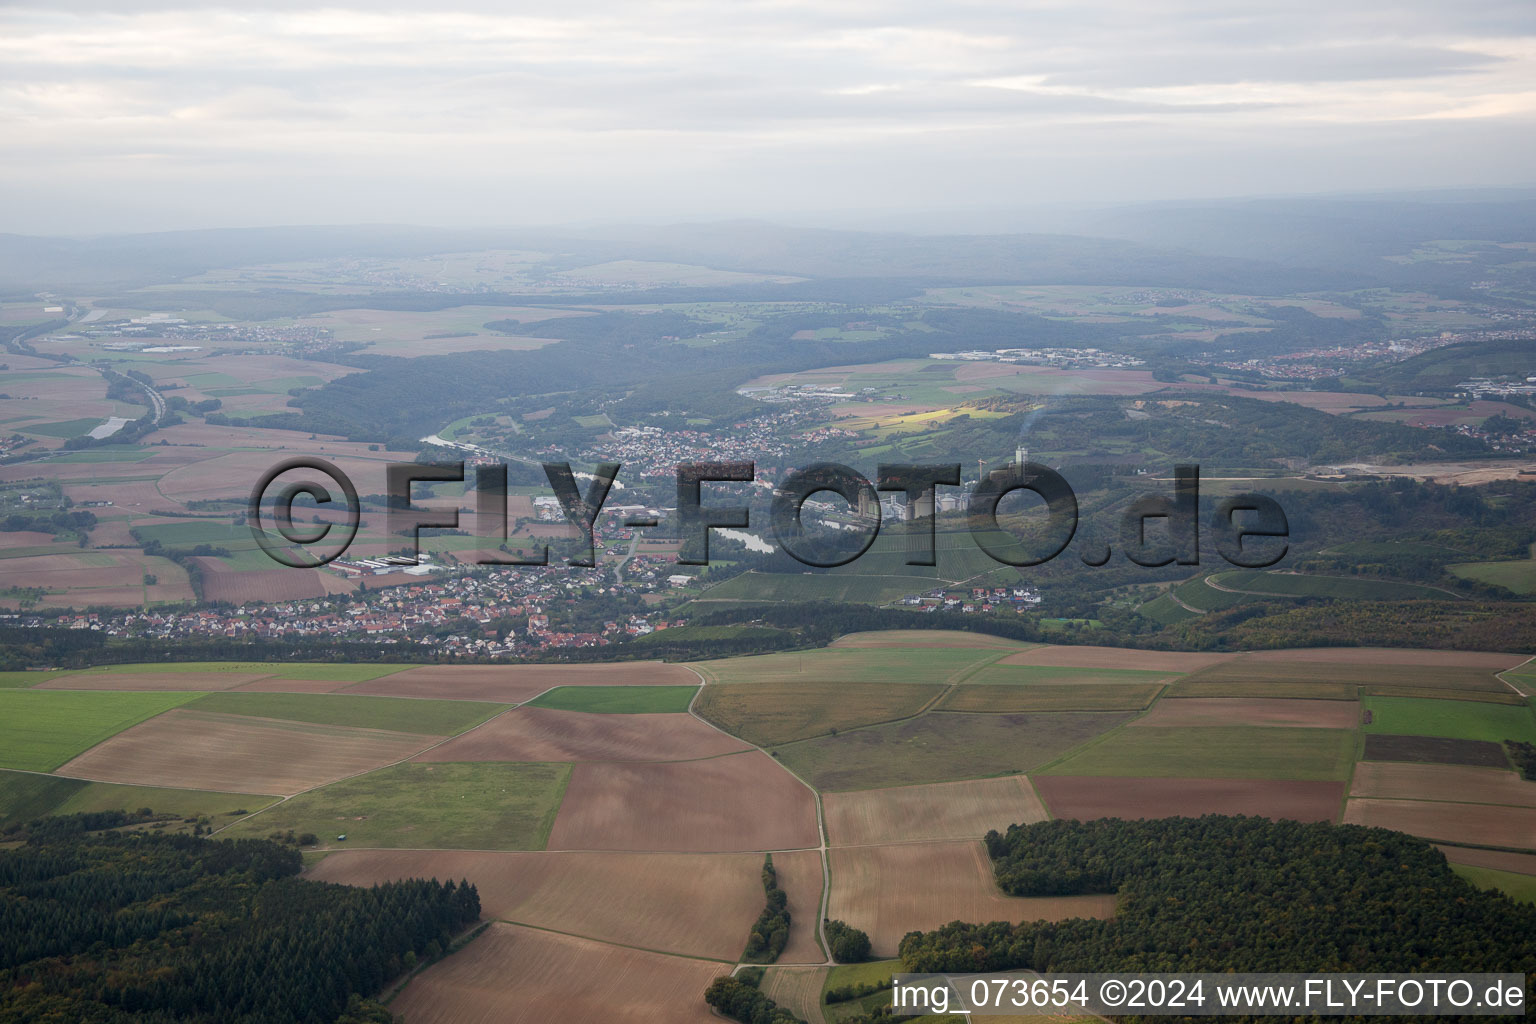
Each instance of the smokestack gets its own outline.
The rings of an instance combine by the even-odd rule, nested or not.
[[[1022,469],[1025,464],[1028,460],[1028,450],[1026,446],[1021,445],[1016,447],[1015,458],[1015,465]]]

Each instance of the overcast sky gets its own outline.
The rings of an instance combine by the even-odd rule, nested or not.
[[[0,5],[0,232],[55,233],[263,224],[378,222],[497,224],[750,217],[832,223],[885,218],[898,227],[902,211],[1013,209],[1034,204],[1536,183],[1536,2],[1529,0],[1323,0],[1081,3],[796,0],[640,3],[370,5],[368,10],[271,4],[258,12],[213,6],[61,1]]]

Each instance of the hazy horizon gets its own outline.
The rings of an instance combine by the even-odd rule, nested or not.
[[[737,220],[929,230],[1052,205],[1529,186],[1536,145],[1536,10],[1529,3],[1278,5],[1239,12],[1211,2],[1151,13],[1134,4],[1065,5],[769,4],[724,7],[583,5],[555,15],[504,12],[464,1],[445,11],[309,9],[287,5],[252,13],[201,4],[112,4],[87,1],[0,10],[8,148],[0,173],[8,201],[0,230],[35,235],[315,224],[549,225]]]

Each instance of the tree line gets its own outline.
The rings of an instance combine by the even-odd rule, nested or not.
[[[454,936],[480,917],[479,896],[470,884],[414,879],[365,889],[299,880],[299,851],[267,840],[212,840],[137,832],[90,833],[87,828],[114,827],[110,816],[87,820],[53,819],[15,848],[0,853],[0,1021],[6,1024],[56,1019],[101,1024],[143,1020],[159,1024],[334,1024],[339,1021],[389,1021],[389,1015],[367,998],[417,962],[442,956]]]

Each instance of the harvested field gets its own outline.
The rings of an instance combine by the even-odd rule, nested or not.
[[[1187,677],[1171,685],[1164,696],[1173,699],[1198,698],[1263,698],[1317,700],[1331,700],[1355,702],[1358,698],[1358,686],[1349,683],[1318,681],[1310,682],[1292,681],[1215,680],[1196,677]]]
[[[52,689],[114,691],[214,691],[233,687],[263,679],[263,674],[258,672],[236,673],[214,672],[147,672],[84,672],[51,679],[38,685],[34,689]]]
[[[686,760],[748,750],[749,745],[725,735],[688,714],[644,714],[622,715],[596,714],[522,706],[465,735],[456,738],[417,757],[421,761],[562,761],[567,762],[612,761],[617,762]]]
[[[1085,646],[1050,646],[1039,647],[1007,657],[1000,664],[1112,669],[1128,669],[1177,674],[1193,672],[1231,660],[1238,655],[1230,654],[1172,652]]]
[[[697,676],[681,666],[656,662],[624,662],[620,663],[564,666],[549,665],[489,666],[424,666],[407,669],[384,678],[369,680],[348,688],[346,692],[381,695],[517,702],[526,700],[556,686],[591,685],[698,685]]]
[[[1300,700],[1253,698],[1194,698],[1161,702],[1147,715],[1133,723],[1133,727],[1156,726],[1179,727],[1233,726],[1304,727],[1339,729],[1354,729],[1360,721],[1360,709],[1356,703],[1327,700]]]
[[[1452,863],[1529,875],[1536,875],[1536,854],[1515,853],[1477,849],[1448,845],[1436,846],[1446,857]]]
[[[703,854],[606,852],[504,853],[474,851],[343,850],[330,855],[306,873],[313,879],[362,886],[415,877],[467,879],[478,887],[484,917],[555,929],[590,938],[685,955],[732,959],[740,955],[754,921],[763,908],[760,853]],[[810,860],[818,882],[806,924],[814,923],[820,883],[820,858],[814,851],[775,854],[775,863],[782,877],[797,860]]]
[[[810,848],[819,844],[814,805],[810,791],[763,754],[756,751],[703,760],[671,763],[577,764],[548,845],[551,850],[610,850],[712,852]]]
[[[1049,816],[1026,776],[1011,776],[993,779],[827,794],[823,800],[829,845],[856,846],[917,841],[979,839],[990,829],[1004,831],[1009,824],[1039,822]]]
[[[784,763],[824,792],[862,790],[1018,774],[1050,761],[1107,730],[1130,719],[1128,712],[1009,714],[944,713],[930,714],[912,720],[841,733],[774,748]]]
[[[1303,821],[1332,821],[1338,816],[1344,794],[1344,782],[1230,779],[1039,776],[1034,781],[1054,817],[1084,820],[1113,817],[1129,819],[1185,816],[1194,818],[1205,814],[1248,815]]]
[[[1011,665],[999,662],[981,668],[965,679],[965,685],[1053,685],[1090,686],[1135,684],[1146,685],[1162,685],[1179,677],[1174,674],[1128,669],[1087,668],[1056,666],[1031,666]]]
[[[374,730],[269,721],[247,717],[175,709],[123,732],[68,762],[58,772],[63,775],[100,781],[174,788],[247,793],[254,791],[286,795],[400,760],[430,743],[431,737]]]
[[[787,894],[787,907],[791,915],[790,936],[778,962],[787,964],[800,963],[823,963],[826,957],[818,941],[816,925],[820,918],[821,901],[824,878],[819,850],[801,850],[773,853],[773,860],[779,885]],[[761,898],[758,909],[762,909]]]
[[[1526,660],[1529,656],[1492,652],[1442,651],[1399,648],[1363,648],[1299,648],[1251,652],[1242,656],[1244,663],[1289,663],[1293,664],[1324,663],[1330,665],[1348,664],[1352,665],[1454,669],[1482,669],[1494,672],[1514,667]]]
[[[1536,849],[1536,809],[1415,800],[1352,799],[1348,801],[1343,820],[1347,823],[1388,828],[1431,839],[1518,849]]]
[[[1476,766],[1507,769],[1511,766],[1501,744],[1487,741],[1383,734],[1365,735],[1363,759],[1367,761],[1408,762]]]
[[[1327,662],[1312,659],[1260,660],[1251,654],[1237,660],[1203,670],[1177,685],[1176,689],[1195,683],[1259,684],[1285,682],[1292,683],[1341,683],[1353,686],[1375,684],[1452,689],[1507,691],[1507,687],[1495,677],[1495,666],[1463,663],[1458,665],[1442,664],[1443,660],[1430,657],[1419,663],[1375,663],[1364,660]],[[1420,652],[1428,656],[1446,652]],[[1469,659],[1476,660],[1480,656],[1470,653]]]
[[[772,1000],[809,1024],[824,1024],[821,1002],[821,993],[830,968],[824,967],[789,967],[769,966],[759,988]]]
[[[913,684],[898,686],[876,683],[831,682],[820,680],[794,680],[752,684],[711,684],[699,695],[697,712],[725,730],[758,745],[773,745],[916,715],[944,690],[937,684]]]
[[[1109,917],[1114,913],[1115,896],[1107,895],[1035,898],[1006,897],[996,886],[990,863],[980,841],[841,848],[830,851],[832,888],[828,914],[868,933],[876,956],[892,956],[907,931],[935,929],[953,920],[980,922],[998,921],[1061,920],[1074,917]]]
[[[1007,713],[1037,711],[1082,711],[1145,710],[1162,690],[1162,684],[1138,684],[1104,683],[1084,686],[1042,684],[1020,685],[993,685],[968,683],[953,689],[938,706],[938,710],[987,713]]]
[[[833,642],[829,647],[866,649],[894,647],[1020,649],[1027,649],[1028,644],[986,634],[955,630],[914,629],[860,632],[844,635]]]
[[[390,1011],[413,1024],[459,1024],[494,1021],[498,1024],[611,1024],[621,1007],[623,1019],[681,1024],[720,1024],[702,997],[711,980],[730,971],[726,964],[641,951],[497,922],[467,947],[418,974],[390,1004]]]
[[[1356,768],[1350,791],[1351,797],[1368,798],[1409,799],[1536,807],[1536,782],[1522,780],[1514,771],[1447,765],[1362,762]]]
[[[204,570],[202,580],[204,600],[210,602],[226,602],[237,605],[253,601],[274,602],[321,597],[328,593],[321,573],[314,569],[285,568],[266,570],[238,571],[230,570],[218,558],[198,558]]]
[[[1311,728],[1271,728],[1244,726],[1208,726],[1194,733],[1185,728],[1143,727],[1123,729],[1106,741],[1089,745],[1047,769],[1050,774],[1076,776],[1330,780],[1347,778],[1353,759],[1354,737],[1353,731]]]
[[[227,688],[232,692],[308,693],[319,694],[333,692],[353,684],[347,680],[318,680],[287,678],[272,676]]]

